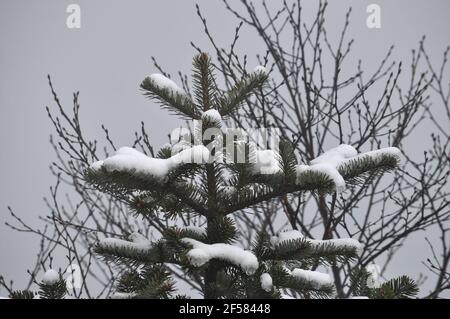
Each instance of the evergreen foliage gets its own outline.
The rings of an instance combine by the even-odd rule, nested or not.
[[[37,293],[30,290],[19,290],[11,291],[8,298],[15,299],[33,299],[37,298],[42,299],[64,299],[67,293],[66,282],[59,273],[51,269],[50,269],[41,281],[37,283],[39,289]],[[52,277],[47,276],[50,272],[54,276]]]
[[[368,284],[372,282],[371,274],[365,269],[353,269],[351,276],[351,286],[354,296],[366,296],[372,299],[394,299],[415,298],[419,291],[417,284],[412,279],[407,276],[401,276],[390,280],[378,285]]]
[[[188,276],[200,281],[205,298],[281,298],[284,289],[304,298],[333,297],[333,282],[321,282],[317,277],[300,276],[295,274],[309,274],[294,269],[314,269],[319,265],[344,263],[358,257],[358,248],[351,245],[336,245],[333,241],[313,242],[304,238],[297,238],[273,244],[267,234],[260,232],[252,247],[248,247],[258,262],[256,269],[250,260],[242,260],[231,255],[223,256],[223,251],[249,254],[238,248],[239,233],[232,217],[233,213],[290,194],[300,196],[304,193],[333,194],[337,188],[330,175],[317,170],[297,171],[298,162],[290,142],[282,139],[279,146],[278,159],[280,170],[269,174],[255,173],[255,165],[250,162],[217,161],[217,154],[229,155],[228,150],[215,148],[209,155],[213,159],[199,163],[184,163],[174,168],[163,179],[149,174],[136,174],[137,170],[106,169],[104,165],[86,170],[86,180],[100,191],[108,193],[128,204],[133,213],[155,219],[161,211],[167,219],[175,219],[189,213],[203,217],[207,225],[204,232],[174,227],[166,232],[162,238],[152,243],[139,240],[108,242],[100,242],[96,247],[96,252],[108,260],[129,269],[117,283],[117,296],[129,298],[183,298],[174,294],[174,284],[166,265],[175,264],[182,268]],[[205,112],[213,110],[218,112],[222,118],[232,116],[244,102],[255,94],[263,92],[268,76],[263,70],[248,74],[227,91],[220,90],[217,85],[212,62],[207,54],[201,53],[193,59],[192,96],[173,87],[174,83],[167,79],[163,83],[155,76],[148,77],[140,84],[144,94],[177,115],[194,120],[203,120],[201,134],[208,128],[221,128],[220,119],[204,116]],[[362,157],[348,161],[336,168],[349,186],[354,185],[396,168],[398,164],[398,156],[391,154],[382,154],[376,157]],[[414,295],[413,284],[405,276],[386,283],[375,290],[363,286],[360,280],[354,281],[361,293],[373,297],[410,297]],[[235,150],[245,152],[245,159],[249,158],[249,144],[236,143]],[[227,136],[217,136],[202,142],[210,151],[215,142]],[[171,148],[165,147],[158,154],[159,159],[171,159]],[[272,280],[270,284],[261,284],[263,276]],[[203,245],[200,249],[192,246]]]
[[[9,294],[9,298],[14,299],[33,299],[35,295],[34,292],[27,290],[17,290],[15,291],[14,291]]]
[[[45,299],[63,299],[66,295],[67,290],[66,288],[66,284],[65,280],[61,278],[61,275],[59,279],[53,283],[47,283],[43,282],[39,283],[39,294],[40,298]]]

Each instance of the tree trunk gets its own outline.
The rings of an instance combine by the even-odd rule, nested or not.
[[[207,175],[208,189],[208,208],[207,225],[208,243],[211,244],[213,243],[211,239],[210,232],[210,225],[215,221],[218,216],[216,206],[216,182],[214,172],[214,164],[207,164],[206,171]],[[218,297],[216,282],[217,282],[218,265],[216,261],[210,260],[208,264],[204,277],[204,299],[217,299]]]

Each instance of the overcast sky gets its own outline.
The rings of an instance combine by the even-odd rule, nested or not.
[[[87,135],[93,137],[101,136],[100,123],[107,126],[118,145],[128,145],[141,120],[145,121],[154,144],[160,146],[165,143],[167,133],[180,122],[143,98],[139,91],[139,84],[145,76],[155,71],[150,60],[153,55],[173,74],[178,70],[189,71],[194,52],[189,43],[193,41],[205,48],[209,48],[199,20],[195,14],[195,2],[199,3],[219,44],[228,45],[233,36],[237,20],[223,8],[221,1],[205,0],[200,1],[180,0],[149,1],[145,0],[122,1],[100,0],[52,0],[27,1],[21,0],[1,0],[0,5],[0,234],[0,273],[16,281],[18,289],[25,281],[26,271],[30,266],[38,246],[35,237],[14,232],[3,225],[5,221],[11,221],[6,208],[9,204],[26,221],[36,224],[38,216],[47,213],[42,197],[48,194],[48,188],[54,181],[48,169],[49,163],[55,159],[48,141],[52,129],[45,113],[45,105],[53,106],[46,79],[46,74],[51,74],[56,89],[65,105],[70,108],[71,93],[79,89],[82,108],[82,124]],[[336,0],[330,2],[328,24],[341,28],[343,14],[350,4],[353,8],[350,35],[356,39],[353,55],[364,60],[369,66],[378,62],[391,43],[396,45],[395,58],[409,58],[410,51],[425,33],[432,56],[438,57],[448,44],[450,1],[443,0],[423,1],[400,0],[394,1],[350,1]],[[409,273],[414,274],[424,270],[417,257],[417,252],[426,250],[423,240],[416,240],[412,249],[403,252],[390,270],[395,274]],[[238,51],[252,55],[264,51],[263,47],[251,29],[244,29]],[[369,3],[377,3],[381,6],[382,29],[367,29],[366,24],[366,8]],[[69,29],[66,25],[66,7],[72,3],[80,4],[81,12],[81,29]],[[313,14],[316,0],[305,1],[305,11]],[[419,152],[424,146],[417,143],[416,147]]]

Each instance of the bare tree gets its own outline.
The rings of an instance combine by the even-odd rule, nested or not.
[[[225,8],[239,20],[233,41],[225,49],[216,42],[198,6],[197,11],[211,46],[201,49],[194,44],[195,50],[214,52],[215,66],[222,76],[221,80],[228,87],[248,72],[248,57],[238,55],[239,34],[243,27],[251,29],[264,42],[265,50],[256,59],[270,71],[270,86],[255,99],[247,100],[241,112],[230,124],[243,128],[250,127],[278,128],[283,136],[293,141],[300,162],[308,163],[329,147],[344,143],[349,144],[362,151],[387,145],[399,147],[405,155],[401,168],[389,177],[367,176],[358,187],[339,195],[327,196],[314,194],[300,197],[286,196],[238,214],[237,221],[248,246],[254,238],[256,229],[263,229],[273,234],[286,227],[301,230],[307,237],[326,239],[344,237],[358,238],[364,245],[364,251],[355,264],[342,266],[332,265],[338,297],[351,295],[350,270],[354,267],[366,267],[376,261],[384,274],[395,256],[412,234],[421,231],[429,233],[430,257],[425,263],[436,282],[432,291],[424,295],[429,298],[438,298],[450,288],[449,264],[450,252],[448,241],[450,210],[449,178],[450,172],[450,137],[448,129],[450,122],[447,49],[436,67],[425,50],[425,39],[420,40],[417,50],[412,50],[408,71],[403,71],[402,63],[392,59],[393,47],[388,50],[373,73],[365,73],[359,60],[354,71],[348,68],[346,62],[351,59],[353,39],[347,39],[351,10],[345,15],[338,39],[332,38],[326,24],[327,2],[319,2],[312,22],[306,23],[300,1],[284,1],[278,10],[272,10],[264,0],[257,6],[246,0],[230,3],[224,0]],[[29,272],[32,278],[50,262],[51,256],[58,253],[66,255],[69,263],[77,263],[82,271],[83,287],[73,290],[73,296],[108,297],[113,287],[113,280],[123,269],[113,269],[93,256],[91,248],[102,236],[117,236],[137,230],[155,239],[170,225],[157,216],[138,219],[120,202],[91,188],[85,181],[84,172],[90,163],[116,149],[106,127],[102,126],[105,136],[104,147],[99,151],[97,140],[88,140],[83,134],[79,118],[78,92],[73,95],[73,106],[70,114],[62,105],[49,78],[49,83],[57,109],[46,109],[57,134],[51,140],[57,156],[51,168],[57,182],[51,189],[47,203],[50,214],[43,217],[44,229],[31,227],[10,209],[15,224],[7,224],[20,231],[35,233],[43,240],[35,268]],[[422,155],[410,154],[408,146],[421,125],[429,126],[431,142]],[[147,154],[155,155],[143,123],[132,144]],[[187,279],[174,267],[172,273],[194,290],[199,290],[199,280]],[[184,220],[184,224],[201,224],[201,220],[192,217]],[[189,91],[185,75],[178,73],[185,89]],[[154,60],[155,67],[167,76],[163,68]],[[0,283],[8,290],[12,287],[3,279]],[[440,238],[432,238],[436,231],[441,234]]]

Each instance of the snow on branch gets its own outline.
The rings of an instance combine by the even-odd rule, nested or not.
[[[259,72],[263,73],[267,73],[267,71],[265,67],[261,65],[257,65],[259,66],[256,66],[253,70],[254,73],[258,73]]]
[[[203,112],[202,115],[202,120],[206,121],[210,121],[215,122],[219,124],[221,124],[222,120],[222,118],[219,112],[215,109],[210,109],[208,110]]]
[[[273,281],[271,276],[267,273],[263,273],[260,277],[261,288],[267,292],[271,292],[273,288]]]
[[[344,191],[346,187],[346,182],[341,171],[346,169],[350,169],[362,161],[369,161],[372,166],[377,165],[381,161],[387,157],[394,157],[397,161],[401,153],[399,149],[391,147],[381,149],[358,154],[355,148],[349,145],[343,144],[327,151],[310,162],[310,165],[296,165],[297,177],[297,183],[299,183],[302,177],[302,174],[308,172],[318,172],[326,175],[335,183],[335,188],[338,193]]]
[[[333,286],[333,281],[331,277],[327,274],[316,271],[305,270],[297,268],[296,268],[289,272],[291,276],[298,280],[307,282],[309,284],[318,289],[322,288],[327,287]]]
[[[171,110],[181,115],[191,118],[199,119],[201,115],[199,108],[194,103],[184,90],[179,87],[175,82],[161,74],[153,74],[143,80],[141,84],[141,88],[146,96],[159,102],[162,106]]]
[[[153,158],[146,155],[133,148],[127,147],[122,147],[112,156],[104,160],[98,161],[93,163],[90,168],[96,171],[103,168],[108,172],[112,172],[116,171],[121,172],[126,172],[138,177],[144,176],[152,176],[156,178],[163,179],[174,169],[186,163],[205,163],[209,157],[209,151],[204,145],[197,145],[190,148],[186,149],[167,159]]]
[[[128,241],[115,238],[106,238],[102,240],[98,243],[98,247],[106,249],[130,249],[142,252],[148,252],[152,246],[150,241],[144,236],[136,232],[130,235],[129,238],[132,241]]]
[[[331,245],[337,248],[344,248],[352,250],[359,254],[361,253],[363,247],[361,243],[355,239],[349,238],[341,238],[337,239],[321,240],[305,238],[301,232],[297,230],[291,230],[287,231],[281,232],[276,236],[272,236],[271,241],[272,246],[276,247],[281,245],[286,244],[292,241],[299,240],[304,241],[310,244],[314,249],[318,249],[325,246]]]
[[[273,247],[274,246],[280,245],[289,241],[296,240],[300,240],[304,238],[303,234],[300,231],[296,230],[289,230],[287,231],[278,232],[280,233],[276,236],[272,236],[270,240],[270,241]]]
[[[56,270],[52,269],[48,269],[45,273],[42,279],[42,283],[48,285],[54,285],[54,284],[59,282],[60,278],[60,276],[58,272]]]
[[[95,248],[95,253],[102,255],[105,259],[119,262],[126,261],[129,265],[129,262],[134,263],[163,263],[165,262],[172,263],[176,262],[171,251],[163,240],[152,243],[144,236],[136,232],[128,237],[130,241],[114,238],[106,238],[98,242]]]
[[[340,166],[351,163],[353,161],[357,160],[370,159],[375,162],[378,161],[382,160],[384,156],[389,156],[400,157],[401,153],[401,152],[398,148],[394,147],[386,147],[388,148],[384,148],[361,153],[353,157],[348,158],[340,163]]]
[[[181,241],[194,247],[187,254],[188,259],[193,266],[198,267],[203,265],[213,259],[218,259],[229,262],[239,267],[248,275],[254,274],[257,269],[258,269],[259,265],[257,258],[252,252],[245,250],[239,247],[221,243],[209,244],[205,244],[191,238],[183,238]]]
[[[185,92],[173,81],[165,76],[161,74],[156,73],[151,75],[150,76],[149,78],[158,88],[168,90],[173,94],[176,94],[185,95]]]

